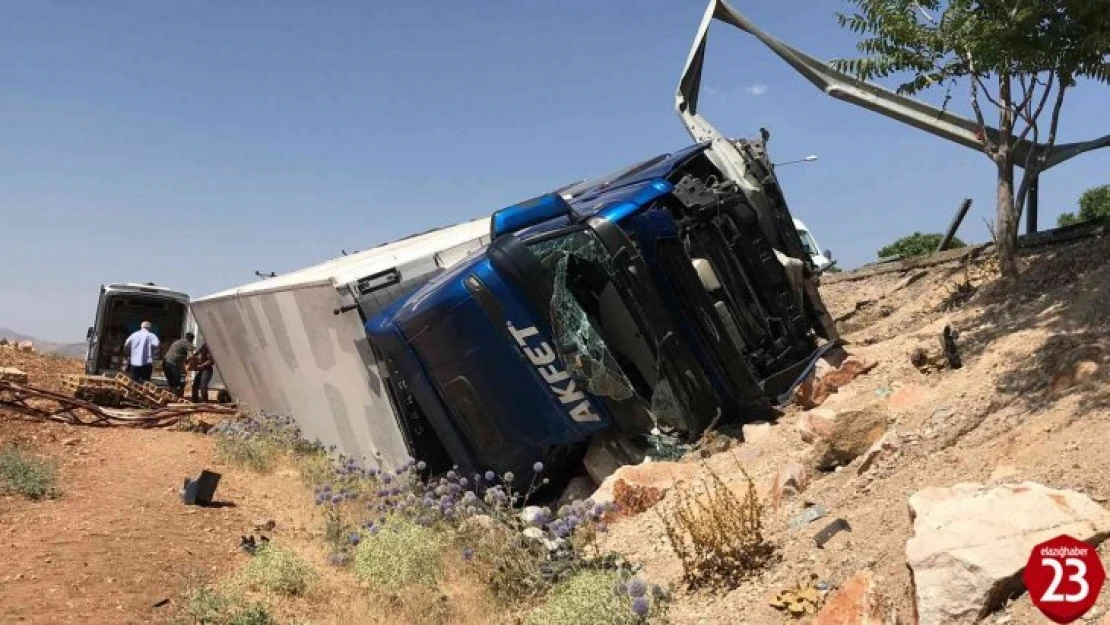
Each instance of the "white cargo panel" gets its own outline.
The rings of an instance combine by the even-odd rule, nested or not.
[[[443,270],[488,244],[489,217],[411,237],[294,272],[192,301],[192,311],[209,346],[228,390],[240,404],[273,414],[293,416],[307,439],[318,440],[356,458],[379,459],[383,467],[395,467],[410,456],[367,341],[362,318],[368,318]],[[336,308],[358,303],[361,310],[334,314]]]

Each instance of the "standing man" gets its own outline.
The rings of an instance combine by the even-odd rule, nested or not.
[[[206,343],[201,345],[194,356],[192,369],[196,372],[194,376],[191,393],[193,403],[207,403],[208,399],[208,386],[213,374],[214,361]]]
[[[194,334],[189,331],[184,337],[173,342],[168,349],[164,358],[162,366],[170,391],[180,398],[184,395],[184,384],[183,375],[186,362],[192,351],[192,344],[195,338]]]
[[[160,345],[158,337],[150,331],[151,322],[143,320],[139,330],[130,335],[124,343],[124,350],[130,352],[130,378],[137,383],[142,383],[150,380],[153,372],[153,359]]]

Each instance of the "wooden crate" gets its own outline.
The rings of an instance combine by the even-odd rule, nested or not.
[[[0,381],[9,382],[15,384],[27,384],[28,380],[28,374],[19,369],[11,367],[0,367]]]

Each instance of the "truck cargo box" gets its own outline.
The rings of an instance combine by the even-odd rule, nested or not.
[[[307,440],[317,440],[355,458],[378,458],[383,466],[396,466],[411,454],[382,384],[363,325],[383,308],[489,242],[490,218],[482,218],[420,234],[303,269],[193,300],[192,311],[231,395],[243,406],[294,418]]]

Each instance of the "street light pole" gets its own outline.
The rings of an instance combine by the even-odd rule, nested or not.
[[[777,163],[773,163],[774,166],[778,166],[799,163],[806,162],[810,162],[818,160],[818,156],[814,154],[799,159]]]

